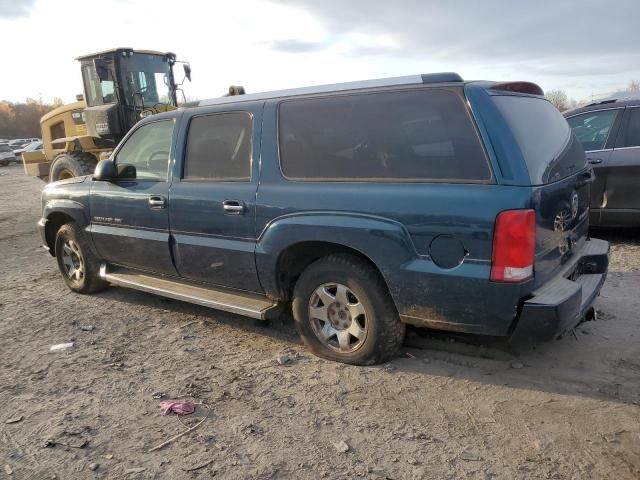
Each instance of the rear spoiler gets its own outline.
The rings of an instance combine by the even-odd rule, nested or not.
[[[544,95],[542,88],[536,84],[531,82],[519,81],[514,82],[507,82],[497,83],[490,87],[491,90],[514,92],[515,93],[522,93],[534,95]]]

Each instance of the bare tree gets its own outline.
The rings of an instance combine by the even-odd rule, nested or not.
[[[627,87],[626,91],[632,92],[636,92],[640,91],[640,81],[635,80],[631,80]]]
[[[553,90],[548,90],[545,96],[560,112],[567,110],[569,107],[569,101],[567,96],[564,91],[559,89]]]

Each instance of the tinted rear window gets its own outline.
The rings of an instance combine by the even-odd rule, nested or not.
[[[195,117],[191,122],[188,133],[187,150],[183,178],[187,180],[237,181],[249,180],[251,171],[251,149],[252,119],[249,113],[241,112],[233,112]]]
[[[473,124],[462,99],[452,92],[441,90],[423,90],[419,91],[390,92],[292,100],[282,102],[279,111],[279,143],[282,172],[287,178],[299,180],[359,181],[406,181],[485,182],[491,180],[492,174]]]
[[[575,138],[566,120],[561,114],[550,102],[541,98],[517,96],[493,96],[497,106],[509,125],[524,157],[532,184],[543,184],[553,182],[569,176],[587,166],[584,151]]]

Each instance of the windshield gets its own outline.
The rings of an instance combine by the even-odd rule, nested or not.
[[[171,67],[165,57],[153,55],[134,53],[132,56],[121,58],[122,85],[127,99],[133,99],[133,103],[138,106],[152,107],[158,104],[166,104],[175,105]]]
[[[556,108],[549,102],[542,98],[508,95],[493,97],[496,105],[509,124],[525,160],[532,185],[551,183],[567,177],[583,169],[586,165],[586,157],[580,144],[575,138],[568,123]]]

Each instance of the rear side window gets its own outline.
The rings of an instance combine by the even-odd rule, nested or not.
[[[282,173],[289,179],[313,181],[400,181],[407,182],[436,181],[472,183],[491,181],[492,173],[471,119],[462,100],[452,92],[441,90],[423,90],[419,91],[390,92],[282,101],[279,108],[279,144]]]
[[[572,175],[586,166],[586,159],[584,151],[575,138],[566,120],[552,104],[543,98],[506,95],[493,97],[495,103],[508,124],[520,148],[526,163],[531,183],[535,185],[553,182]]]
[[[611,130],[619,110],[604,110],[589,112],[573,116],[567,119],[567,121],[574,132],[577,139],[582,145],[585,151],[592,151],[604,149]]]
[[[183,179],[188,180],[239,181],[250,181],[251,159],[252,116],[245,112],[234,112],[194,117],[191,121],[189,129]]]
[[[635,107],[633,108],[628,108],[628,121],[624,130],[621,145],[623,147],[635,147],[640,146],[640,107]]]

